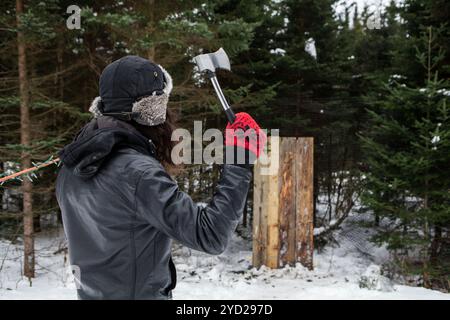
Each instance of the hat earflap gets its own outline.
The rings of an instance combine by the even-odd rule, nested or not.
[[[90,106],[89,111],[90,112],[94,115],[94,118],[98,118],[98,117],[102,116],[102,114],[99,108],[99,104],[101,101],[101,97],[99,96],[92,101]]]
[[[158,65],[161,69],[164,75],[165,83],[164,89],[162,94],[158,95],[155,93],[149,96],[143,98],[133,103],[132,112],[137,114],[138,116],[134,117],[135,121],[143,125],[151,126],[155,126],[164,123],[166,119],[167,105],[169,100],[169,96],[173,88],[173,82],[172,78],[168,72],[160,65]]]
[[[166,118],[167,105],[169,100],[169,96],[164,92],[163,94],[159,95],[154,94],[143,98],[133,103],[132,112],[137,115],[133,119],[138,123],[148,126],[155,126],[161,124],[165,122]]]

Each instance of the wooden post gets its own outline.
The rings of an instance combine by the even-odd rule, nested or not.
[[[257,162],[254,169],[253,245],[253,266],[258,267],[265,265],[271,268],[278,268],[287,264],[292,265],[299,262],[310,269],[313,268],[313,144],[313,138],[281,138],[279,152],[279,167],[273,175],[265,175],[261,174],[262,163]]]

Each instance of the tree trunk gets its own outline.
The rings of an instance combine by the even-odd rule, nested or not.
[[[435,226],[434,229],[434,236],[431,244],[430,251],[430,260],[431,264],[437,265],[440,252],[440,250],[442,242],[442,228],[439,226]]]
[[[334,183],[333,179],[332,160],[332,143],[333,143],[331,134],[329,134],[329,145],[327,167],[328,174],[327,189],[328,207],[327,205],[328,217],[330,223],[332,219],[332,184]]]
[[[150,33],[153,33],[155,24],[155,19],[154,15],[155,7],[155,0],[148,0],[148,4],[147,5],[149,21]],[[150,49],[149,47],[148,54],[148,59],[153,62],[155,61],[155,56],[156,52],[155,45],[152,45]]]
[[[247,209],[248,203],[248,193],[245,201],[245,204],[243,214],[243,220],[242,224],[244,228],[246,228],[248,224],[248,207]]]
[[[20,123],[21,145],[24,146],[21,157],[21,165],[23,169],[31,167],[31,156],[29,152],[30,140],[30,123],[29,106],[30,102],[29,85],[27,73],[26,52],[26,40],[22,31],[20,31],[21,23],[21,18],[24,8],[22,0],[16,0],[16,20],[18,28],[17,36],[18,56],[19,87],[20,91]],[[22,183],[23,203],[24,246],[24,275],[29,278],[34,278],[35,274],[34,238],[32,202],[32,182],[25,176]]]

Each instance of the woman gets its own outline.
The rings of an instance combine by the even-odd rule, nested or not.
[[[169,299],[176,282],[175,269],[171,259],[171,239],[175,239],[186,246],[212,254],[220,254],[224,249],[242,214],[251,176],[250,165],[225,164],[222,169],[220,181],[208,206],[204,207],[196,205],[188,195],[180,190],[165,169],[173,163],[170,158],[172,146],[171,135],[174,128],[171,115],[167,110],[167,103],[172,86],[171,76],[160,66],[138,56],[128,56],[114,62],[106,67],[100,78],[100,97],[95,99],[90,109],[95,118],[80,131],[74,141],[59,152],[63,165],[58,176],[56,192],[68,241],[70,262],[76,267],[79,299]],[[243,147],[256,158],[261,152],[261,143],[227,138],[226,142],[227,148]],[[259,131],[259,126],[248,114],[240,113],[233,124],[228,124],[228,129],[249,128]]]

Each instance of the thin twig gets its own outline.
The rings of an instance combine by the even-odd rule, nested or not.
[[[19,176],[32,172],[36,171],[40,169],[48,166],[52,164],[58,163],[60,160],[61,159],[57,158],[44,163],[40,164],[36,166],[29,168],[23,170],[7,176],[0,178],[0,184],[1,184],[11,179],[17,178]]]

